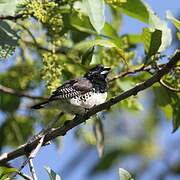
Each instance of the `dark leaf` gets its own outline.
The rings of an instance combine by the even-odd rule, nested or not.
[[[146,58],[145,64],[151,63],[149,62],[151,58],[151,57],[157,54],[159,49],[161,45],[162,31],[156,29],[153,31],[152,31],[148,28],[144,28],[143,31],[142,35],[142,39],[144,43],[145,48]]]
[[[94,51],[94,46],[90,48],[82,55],[82,59],[81,63],[84,65],[89,65],[91,62]]]
[[[0,19],[0,59],[5,59],[10,56],[15,52],[15,48],[17,45],[17,43],[19,38],[17,34],[17,31],[13,30],[11,26],[7,23],[5,21],[1,21]]]

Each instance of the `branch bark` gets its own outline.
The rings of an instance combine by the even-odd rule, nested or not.
[[[126,91],[122,93],[117,96],[110,99],[106,102],[92,108],[86,113],[85,114],[80,116],[76,116],[73,120],[69,121],[63,125],[55,129],[54,129],[47,134],[45,136],[43,144],[59,136],[63,136],[71,129],[84,122],[90,118],[90,117],[103,110],[108,109],[113,105],[133,95],[137,95],[137,93],[146,89],[153,85],[154,83],[159,82],[162,77],[169,72],[172,68],[176,66],[177,63],[180,59],[180,50],[177,50],[172,56],[167,64],[165,64],[163,68],[157,71],[157,73],[155,74],[150,78],[144,82],[137,85],[133,88]],[[20,147],[8,153],[5,153],[0,156],[0,164],[2,164],[6,162],[14,159],[20,156],[25,155],[27,151],[30,152],[34,149],[35,149],[41,137],[38,138],[30,142],[20,146]]]
[[[0,15],[0,20],[16,20],[21,18],[25,15],[23,14],[19,14],[15,16],[5,15]]]
[[[35,96],[23,93],[24,92],[18,92],[13,89],[6,87],[0,84],[0,91],[6,93],[16,96],[20,97],[24,97],[32,99],[42,99],[46,100],[47,98],[48,97],[39,96]]]

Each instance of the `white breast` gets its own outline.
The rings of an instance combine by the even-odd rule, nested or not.
[[[105,102],[105,101],[107,97],[107,92],[103,93],[98,93],[90,92],[88,93],[87,93],[84,95],[78,98],[72,98],[70,101],[71,104],[76,106],[80,106],[86,108],[90,108],[96,105],[98,105]]]
[[[57,108],[65,112],[73,114],[83,114],[85,112],[85,108],[89,109],[90,108],[96,105],[98,105],[105,102],[105,101],[107,97],[107,92],[103,93],[99,93],[89,92],[79,97],[74,98],[70,99],[66,99],[51,101],[53,102],[48,103],[47,107],[50,108]]]

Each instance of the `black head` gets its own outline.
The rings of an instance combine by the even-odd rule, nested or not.
[[[111,68],[109,67],[105,67],[101,64],[98,64],[98,65],[88,71],[84,76],[85,77],[91,80],[95,79],[98,80],[105,80]]]

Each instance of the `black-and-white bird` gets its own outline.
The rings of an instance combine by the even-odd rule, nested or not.
[[[56,89],[52,94],[48,100],[41,103],[35,105],[30,108],[34,109],[38,109],[47,107],[48,108],[57,108],[65,112],[72,114],[81,114],[85,112],[85,110],[102,103],[106,101],[107,95],[108,86],[106,78],[111,68],[109,67],[104,67],[104,66],[100,64],[95,67],[89,70],[83,77],[70,80],[61,86]]]

